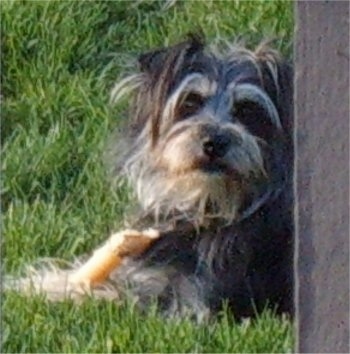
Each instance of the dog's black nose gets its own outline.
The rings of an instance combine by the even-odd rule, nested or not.
[[[211,158],[220,158],[224,156],[227,152],[228,151],[231,140],[229,136],[224,134],[216,134],[204,140],[202,145],[204,153]]]

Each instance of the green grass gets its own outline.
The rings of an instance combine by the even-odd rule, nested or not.
[[[1,1],[1,35],[2,41],[1,64],[1,136],[2,158],[1,200],[2,212],[2,259],[3,273],[18,274],[22,266],[42,257],[52,256],[70,260],[76,255],[90,251],[121,225],[130,197],[123,186],[110,189],[101,157],[108,135],[123,117],[120,108],[108,106],[109,93],[114,81],[121,76],[133,56],[152,47],[173,43],[184,38],[186,33],[202,28],[209,39],[244,37],[248,43],[254,44],[264,37],[278,37],[277,46],[287,55],[291,55],[293,23],[292,3],[283,1],[177,2],[166,11],[159,2]],[[89,299],[79,307],[70,303],[49,304],[40,298],[26,299],[15,294],[9,294],[2,297],[2,352],[270,352],[289,352],[293,345],[292,323],[267,312],[253,322],[242,324],[232,323],[226,313],[210,325],[197,325],[188,321],[165,321],[152,312],[142,316],[129,305],[120,305]]]

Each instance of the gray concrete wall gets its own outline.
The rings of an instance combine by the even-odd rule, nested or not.
[[[296,267],[298,274],[298,289],[296,297],[298,317],[299,338],[296,347],[296,352],[323,353],[349,353],[349,166],[349,1],[305,1],[296,3],[295,62],[296,76],[295,80],[296,148],[296,185],[297,205],[296,218],[297,250]]]

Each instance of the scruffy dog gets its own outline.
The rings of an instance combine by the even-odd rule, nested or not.
[[[141,207],[141,215],[133,227],[140,230],[152,227],[159,231],[157,238],[141,251],[128,254],[104,282],[93,288],[94,295],[108,298],[130,296],[143,308],[155,299],[165,315],[190,315],[201,318],[217,311],[225,300],[237,317],[253,315],[267,306],[273,307],[279,312],[293,313],[293,195],[292,180],[293,158],[292,133],[292,69],[274,50],[263,44],[253,51],[244,48],[229,46],[222,52],[206,49],[202,36],[190,36],[188,40],[171,47],[157,50],[141,55],[139,59],[139,73],[128,77],[115,87],[112,94],[116,101],[125,93],[134,95],[128,125],[118,136],[111,159],[118,174],[126,177],[134,190]],[[57,270],[47,271],[41,282],[52,283],[41,287],[53,298],[64,294],[61,277],[59,288],[56,277],[62,274]],[[37,276],[31,283],[40,283]]]

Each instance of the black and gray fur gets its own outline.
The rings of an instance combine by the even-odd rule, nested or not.
[[[293,157],[292,134],[292,69],[274,50],[263,44],[254,51],[236,47],[227,48],[225,52],[206,51],[201,38],[193,37],[175,46],[144,54],[139,59],[140,73],[133,77],[134,102],[132,101],[129,125],[119,138],[116,150],[115,169],[129,179],[148,218],[148,226],[164,228],[163,236],[142,256],[125,264],[115,275],[117,283],[122,278],[130,284],[131,292],[137,296],[142,305],[155,297],[165,312],[173,314],[190,313],[201,315],[215,312],[226,300],[237,317],[249,316],[269,305],[279,312],[293,313],[293,192],[292,183]],[[116,96],[121,90],[122,84],[113,92]],[[123,146],[123,154],[117,147]]]

